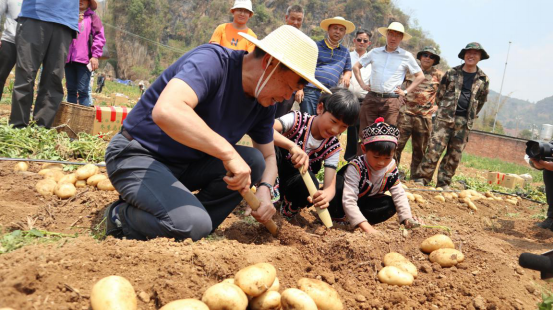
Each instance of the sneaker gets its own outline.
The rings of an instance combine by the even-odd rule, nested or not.
[[[424,186],[424,181],[421,179],[416,179],[414,180],[413,181],[414,185],[417,186],[424,187],[425,185]]]
[[[547,217],[544,221],[537,224],[538,227],[545,229],[552,229],[553,225],[553,218]]]
[[[126,202],[119,199],[107,207],[104,213],[104,220],[106,225],[105,234],[106,236],[110,235],[116,238],[123,238],[124,236],[121,222],[118,214],[120,205]]]

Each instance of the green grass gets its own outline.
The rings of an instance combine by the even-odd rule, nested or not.
[[[497,158],[491,159],[492,158],[481,157],[464,153],[461,162],[464,166],[486,171],[496,171],[504,173],[516,174],[520,175],[526,173],[531,175],[533,179],[533,182],[543,182],[543,175],[542,171],[537,170],[530,167],[531,166],[517,164],[503,161]]]
[[[17,230],[7,233],[0,235],[0,254],[7,253],[28,245],[34,245],[44,243],[51,243],[56,242],[64,238],[74,238],[78,235],[71,235],[46,231],[35,229],[29,230]]]

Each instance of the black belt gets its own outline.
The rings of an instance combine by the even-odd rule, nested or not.
[[[127,140],[132,141],[133,139],[133,138],[126,129],[122,128],[120,132]]]
[[[371,91],[369,93],[377,97],[384,98],[399,98],[400,96],[399,94],[393,93],[379,93]]]

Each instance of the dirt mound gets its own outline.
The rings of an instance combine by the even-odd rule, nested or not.
[[[338,290],[347,309],[534,309],[540,300],[540,288],[546,284],[538,278],[540,273],[518,267],[518,256],[523,252],[539,253],[553,248],[553,232],[535,227],[533,216],[542,212],[543,207],[525,200],[518,207],[502,201],[478,201],[476,213],[458,202],[437,203],[433,198],[434,193],[418,192],[427,200],[424,204],[412,203],[414,213],[422,217],[428,225],[448,226],[452,229],[451,238],[467,259],[454,268],[443,268],[430,262],[427,255],[419,250],[420,243],[426,238],[443,230],[422,228],[410,231],[406,237],[398,226],[396,217],[376,227],[382,234],[367,236],[357,230],[353,231],[339,228],[325,229],[312,210],[303,210],[295,220],[289,222],[277,216],[275,220],[281,231],[277,238],[272,237],[264,227],[244,216],[239,207],[212,236],[195,243],[190,241],[176,242],[169,239],[157,239],[145,242],[109,239],[99,241],[92,236],[106,206],[117,198],[117,194],[87,188],[78,190],[77,196],[68,200],[41,197],[33,188],[41,177],[34,174],[17,174],[12,172],[13,162],[2,162],[0,172],[3,182],[0,186],[0,223],[4,231],[33,227],[56,232],[79,234],[77,238],[62,239],[54,243],[31,245],[0,256],[0,307],[23,309],[90,309],[89,294],[94,283],[107,275],[120,275],[130,280],[139,296],[139,309],[156,309],[173,300],[185,298],[199,298],[208,287],[234,275],[241,268],[257,262],[270,262],[276,267],[282,288],[295,287],[298,280],[303,277],[322,279]],[[419,268],[419,276],[411,287],[390,286],[379,282],[375,274],[382,268],[382,256],[391,251],[400,252]],[[37,173],[41,166],[32,163],[30,170]]]

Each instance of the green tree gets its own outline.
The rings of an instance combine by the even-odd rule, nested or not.
[[[532,139],[532,132],[530,130],[526,129],[523,129],[518,135],[519,138],[525,139],[529,140]]]

